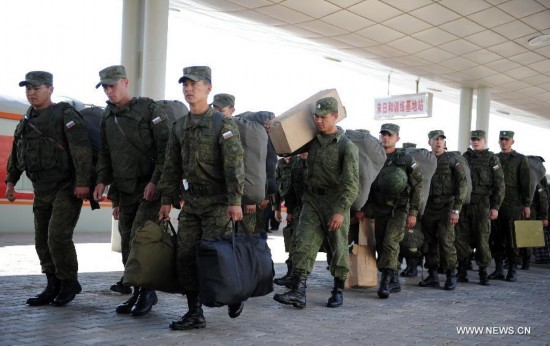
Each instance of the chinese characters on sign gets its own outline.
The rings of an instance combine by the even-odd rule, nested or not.
[[[379,120],[388,119],[407,118],[428,117],[432,117],[432,93],[421,93],[419,94],[411,94],[391,96],[384,98],[376,98],[374,106],[375,119]]]

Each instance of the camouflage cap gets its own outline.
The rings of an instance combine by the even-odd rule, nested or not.
[[[388,132],[392,135],[400,134],[399,133],[400,128],[399,125],[391,123],[386,123],[381,126],[381,128],[380,133],[384,132]]]
[[[499,138],[509,139],[513,139],[514,135],[514,133],[513,131],[503,130],[505,131],[500,131],[499,136]]]
[[[411,148],[416,148],[418,144],[409,142],[404,142],[402,146],[404,149]]]
[[[320,99],[316,102],[315,111],[314,113],[319,116],[324,117],[329,114],[332,113],[338,113],[338,101],[333,97],[326,97]]]
[[[99,72],[100,82],[96,85],[96,89],[103,85],[114,85],[121,79],[126,79],[127,77],[125,67],[121,65],[114,65],[103,69]]]
[[[235,96],[228,94],[225,93],[215,94],[212,105],[219,108],[232,107],[234,107],[235,103]]]
[[[486,139],[486,132],[483,130],[472,130],[471,133],[470,137],[471,139],[475,138],[482,139]]]
[[[28,72],[25,76],[25,80],[18,83],[20,87],[25,86],[29,84],[34,86],[38,86],[44,84],[49,86],[53,85],[53,76],[51,73],[44,71],[30,71],[32,72]]]
[[[440,137],[444,137],[442,138],[446,139],[446,137],[443,130],[433,130],[428,133],[428,138],[431,139],[436,139]]]
[[[191,66],[183,68],[183,75],[178,81],[178,83],[183,83],[186,78],[193,80],[193,81],[206,80],[211,83],[211,70],[209,66]]]

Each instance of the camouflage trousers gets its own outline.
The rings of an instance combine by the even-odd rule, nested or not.
[[[452,207],[447,205],[437,206],[428,203],[422,217],[421,228],[427,242],[426,267],[431,268],[438,268],[440,265],[443,270],[452,270],[456,268],[457,260],[457,251],[455,247],[455,225],[449,222],[449,214]]]
[[[125,265],[129,256],[131,245],[131,241],[134,236],[136,231],[142,227],[149,220],[157,221],[161,204],[160,202],[160,198],[153,201],[147,201],[143,199],[143,194],[145,186],[136,189],[135,193],[127,193],[119,192],[119,213],[118,228],[121,238],[122,263]]]
[[[463,206],[456,229],[456,233],[455,246],[457,250],[457,255],[458,261],[463,261],[468,259],[472,252],[472,247],[476,249],[475,254],[477,266],[485,268],[491,263],[491,252],[489,247],[490,225],[490,211],[488,203],[477,203]]]
[[[231,231],[230,224],[226,214],[228,206],[226,198],[215,197],[193,197],[186,201],[179,215],[179,221],[177,239],[177,276],[184,293],[190,292],[195,293],[199,293],[199,285],[196,267],[196,246],[201,239],[212,239],[219,238]]]
[[[253,213],[246,213],[245,207],[244,205],[242,206],[243,210],[243,217],[241,221],[237,223],[238,227],[244,231],[250,234],[259,234],[259,232],[257,226],[258,218],[258,214],[264,215],[263,214],[263,210],[260,210],[258,205],[256,205],[256,211]]]
[[[349,271],[348,235],[350,218],[349,211],[344,214],[344,220],[340,228],[330,232],[327,227],[329,221],[333,215],[332,210],[332,206],[334,202],[327,199],[316,198],[315,200],[304,201],[304,202],[294,236],[295,242],[294,250],[291,258],[293,265],[293,273],[302,276],[308,276],[313,268],[317,254],[323,242],[326,238],[329,248],[326,252],[331,254],[330,267],[330,271],[332,276],[341,280],[345,280]]]
[[[286,226],[283,230],[283,236],[285,248],[285,252],[289,252],[289,259],[291,258],[294,251],[295,245],[295,240],[294,236],[298,223],[301,211],[301,206],[299,206],[294,209],[292,216],[292,222]]]
[[[377,260],[377,264],[378,270],[382,272],[385,269],[391,269],[397,271],[401,268],[398,259],[400,248],[400,243],[404,237],[404,228],[406,224],[407,213],[402,211],[394,211],[392,217],[392,213],[386,214],[375,214],[375,231],[376,249],[378,257]]]
[[[40,261],[42,272],[46,274],[54,274],[59,280],[77,280],[78,264],[76,251],[73,240],[73,233],[81,211],[82,204],[82,200],[75,198],[73,191],[73,184],[69,182],[63,184],[56,190],[48,192],[35,192],[33,207],[35,230],[35,248]]]
[[[521,264],[521,257],[519,253],[519,249],[514,247],[514,221],[522,219],[522,208],[518,206],[510,206],[502,205],[499,210],[499,214],[496,220],[492,221],[493,225],[490,236],[489,242],[491,245],[491,252],[495,260],[501,260],[508,259],[509,264]]]

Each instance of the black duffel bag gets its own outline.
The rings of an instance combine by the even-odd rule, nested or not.
[[[205,306],[214,307],[237,304],[250,298],[267,295],[273,291],[273,278],[275,273],[270,249],[267,243],[267,235],[264,233],[260,235],[253,235],[246,233],[236,233],[234,224],[231,237],[226,239],[202,240],[197,244],[196,260],[200,289],[200,299]]]

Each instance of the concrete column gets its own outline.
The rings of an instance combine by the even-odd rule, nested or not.
[[[489,120],[490,112],[491,90],[489,87],[482,87],[477,89],[477,107],[476,128],[484,130],[487,132],[487,136],[489,136]]]
[[[129,81],[129,86],[130,94],[138,97],[141,93],[141,73],[142,45],[141,47],[143,29],[141,23],[143,23],[144,8],[142,0],[123,0],[122,27],[121,58],[121,64],[125,65]]]
[[[169,0],[145,0],[145,8],[143,46],[142,75],[141,86],[142,96],[146,96],[157,100],[164,99],[165,91],[166,69],[167,45],[168,16],[169,6]]]
[[[470,133],[471,129],[472,115],[473,93],[473,88],[461,87],[460,102],[460,112],[459,116],[458,137],[458,146],[457,150],[463,152],[467,150],[469,146]]]

